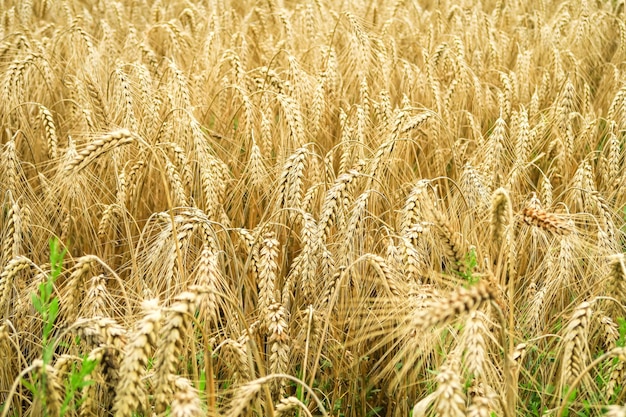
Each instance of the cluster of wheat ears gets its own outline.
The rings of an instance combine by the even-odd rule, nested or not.
[[[626,416],[626,269],[624,256],[626,224],[626,30],[623,1],[421,0],[376,1],[214,0],[0,0],[0,416],[411,416]]]

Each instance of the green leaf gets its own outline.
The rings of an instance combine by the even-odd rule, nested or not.
[[[202,370],[200,376],[200,378],[198,386],[198,390],[202,392],[205,390],[206,386],[206,374],[204,370]]]
[[[31,300],[34,307],[38,313],[43,314],[43,305],[41,300],[35,293],[31,294]]]
[[[25,379],[22,379],[22,385],[26,387],[34,396],[36,396],[38,391],[39,391],[36,387],[36,386]]]
[[[52,324],[56,321],[59,311],[59,299],[55,297],[51,300],[48,311],[48,319],[51,325]]]
[[[619,328],[619,337],[617,341],[616,342],[616,346],[619,347],[625,347],[626,345],[626,320],[622,317],[618,317],[617,320]]]
[[[87,376],[92,373],[95,369],[98,363],[98,361],[94,359],[89,359],[85,357],[83,360],[81,368],[81,375],[83,376]],[[88,381],[91,383],[94,381]]]

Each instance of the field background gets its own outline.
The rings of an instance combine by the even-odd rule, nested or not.
[[[0,0],[0,416],[356,416],[626,416],[626,321],[626,242],[626,29],[623,0],[523,1],[208,0],[198,1]]]

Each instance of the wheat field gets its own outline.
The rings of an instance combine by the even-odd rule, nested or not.
[[[185,416],[491,417],[538,416],[626,416],[626,30],[624,0],[413,0],[377,1],[301,0],[0,0],[0,416]]]

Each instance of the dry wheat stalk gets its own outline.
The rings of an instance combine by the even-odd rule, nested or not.
[[[86,86],[87,92],[92,101],[92,106],[96,114],[102,123],[105,128],[110,125],[109,112],[105,100],[102,95],[102,93],[97,83],[90,77],[86,76],[84,80]]]
[[[598,314],[600,318],[599,323],[600,321],[601,328],[596,332],[600,333],[603,338],[603,344],[606,350],[607,351],[616,346],[616,342],[618,341],[619,337],[619,330],[618,326],[610,317],[605,315],[599,311]]]
[[[451,263],[450,267],[453,270],[460,271],[463,267],[464,256],[465,254],[463,247],[463,240],[462,236],[455,232],[452,227],[450,222],[442,212],[430,202],[428,206],[428,211],[433,219],[434,220],[435,230],[443,247],[444,253]]]
[[[98,362],[98,370],[90,375],[89,379],[93,380],[96,374],[101,372],[104,376],[104,397],[99,398],[97,392],[95,384],[83,390],[82,395],[83,401],[80,407],[82,415],[90,415],[99,403],[104,403],[104,407],[108,409],[111,405],[116,387],[119,381],[120,353],[126,344],[126,330],[113,319],[105,317],[96,317],[92,318],[81,318],[76,321],[73,326],[89,346],[93,347],[87,358]]]
[[[393,125],[389,129],[389,135],[387,139],[380,144],[376,152],[370,161],[369,167],[367,172],[368,176],[368,188],[371,186],[372,180],[380,175],[379,169],[380,165],[386,163],[388,158],[391,156],[402,133],[402,128],[405,124],[405,120],[407,115],[406,111],[400,109],[395,110]]]
[[[15,139],[12,139],[5,144],[0,160],[2,163],[2,173],[3,181],[1,190],[3,194],[7,191],[15,192],[19,179],[18,170],[19,162],[16,153]]]
[[[18,203],[13,200],[13,193],[9,191],[8,194],[10,205],[6,213],[7,221],[3,238],[2,247],[0,254],[4,260],[7,260],[19,256],[22,251],[23,221],[20,207]]]
[[[165,143],[164,145],[171,151],[172,159],[175,163],[177,171],[181,173],[181,179],[184,189],[188,190],[191,189],[193,178],[193,172],[188,160],[188,157],[184,148],[175,143]]]
[[[413,188],[407,197],[401,214],[400,223],[400,231],[403,235],[415,223],[422,221],[426,203],[429,199],[427,192],[428,180],[419,180]]]
[[[176,207],[184,207],[188,206],[188,202],[186,194],[183,183],[177,170],[174,164],[173,164],[167,159],[165,163],[164,171],[167,179],[169,183],[169,187],[173,195],[172,204]]]
[[[278,94],[277,98],[282,108],[285,115],[285,119],[287,123],[291,145],[297,147],[301,147],[305,144],[304,135],[304,126],[300,104],[300,103],[290,96],[282,94]]]
[[[106,206],[102,213],[98,226],[97,234],[101,241],[105,242],[110,231],[116,229],[118,216],[119,216],[119,206],[116,204],[111,204]]]
[[[293,263],[297,265],[289,272],[293,272],[298,279],[299,286],[302,292],[303,302],[307,304],[313,303],[316,281],[316,274],[318,266],[318,254],[320,250],[320,245],[323,244],[319,241],[318,224],[310,213],[305,212],[302,216],[302,225],[301,236],[304,246],[301,253]]]
[[[205,206],[205,211],[209,219],[216,219],[223,209],[222,205],[224,201],[226,186],[226,181],[227,177],[223,168],[221,161],[215,157],[203,151],[199,153],[202,155],[200,167],[200,176]]]
[[[610,256],[610,270],[608,286],[608,294],[612,294],[622,304],[626,303],[626,266],[624,254],[620,254]]]
[[[367,253],[362,256],[362,259],[367,260],[369,264],[373,266],[381,279],[383,285],[389,294],[399,297],[402,295],[400,281],[395,271],[390,267],[382,256],[371,253]]]
[[[420,224],[416,224],[416,225],[408,229],[405,234],[401,237],[399,247],[403,256],[402,257],[402,262],[400,262],[400,268],[404,270],[407,275],[407,281],[412,282],[421,282],[422,278],[426,273],[427,263],[425,255],[420,244],[420,237],[424,231],[424,227]]]
[[[188,82],[186,78],[182,72],[176,65],[174,61],[169,61],[169,70],[173,73],[174,77],[173,78],[172,89],[176,98],[174,105],[175,108],[189,109],[191,106],[191,101],[192,103],[188,86]]]
[[[345,266],[339,266],[330,277],[325,286],[325,288],[320,299],[319,310],[324,311],[329,305],[331,309],[335,306],[330,302],[334,301],[335,293],[337,290],[337,286],[343,279],[345,272]]]
[[[609,378],[605,388],[605,394],[607,398],[611,398],[616,395],[619,395],[619,390],[623,389],[626,378],[626,361],[622,360],[618,360],[615,364],[611,370]]]
[[[331,229],[335,224],[339,230],[344,230],[344,218],[345,212],[349,203],[349,199],[351,192],[354,187],[354,180],[360,173],[355,170],[350,170],[348,173],[342,174],[338,177],[333,185],[328,191],[325,197],[318,223],[318,228],[319,238],[321,242],[325,242],[330,235]]]
[[[61,299],[61,310],[65,317],[66,323],[71,323],[75,321],[78,314],[77,308],[76,307],[80,305],[80,302],[84,289],[85,276],[99,260],[96,256],[88,255],[77,259],[73,272],[70,275],[65,286],[66,292]]]
[[[102,317],[97,316],[89,318],[80,318],[72,325],[89,345],[96,347],[101,345],[114,347],[121,350],[126,344],[126,332],[125,328],[118,324],[116,320],[108,317]]]
[[[539,334],[540,328],[542,322],[542,314],[544,310],[548,285],[544,284],[533,294],[529,301],[529,305],[525,314],[527,327],[532,330],[534,334]],[[550,263],[550,260],[546,261]]]
[[[118,203],[125,205],[130,211],[135,207],[135,203],[138,191],[141,189],[141,182],[143,171],[145,164],[144,160],[139,160],[131,166],[126,177],[127,189],[126,193],[127,201]]]
[[[262,193],[265,193],[264,185],[268,177],[268,173],[264,163],[260,148],[254,139],[253,139],[246,171],[248,172],[251,184]]]
[[[482,209],[488,207],[490,199],[489,193],[490,191],[487,187],[484,179],[481,173],[477,170],[468,162],[465,164],[461,178],[461,187],[471,208],[474,209]]]
[[[115,71],[117,77],[121,87],[120,92],[121,99],[124,103],[125,107],[124,123],[129,125],[131,130],[134,132],[138,132],[138,126],[133,107],[134,105],[134,101],[132,97],[131,89],[128,77],[126,73],[119,66]]]

